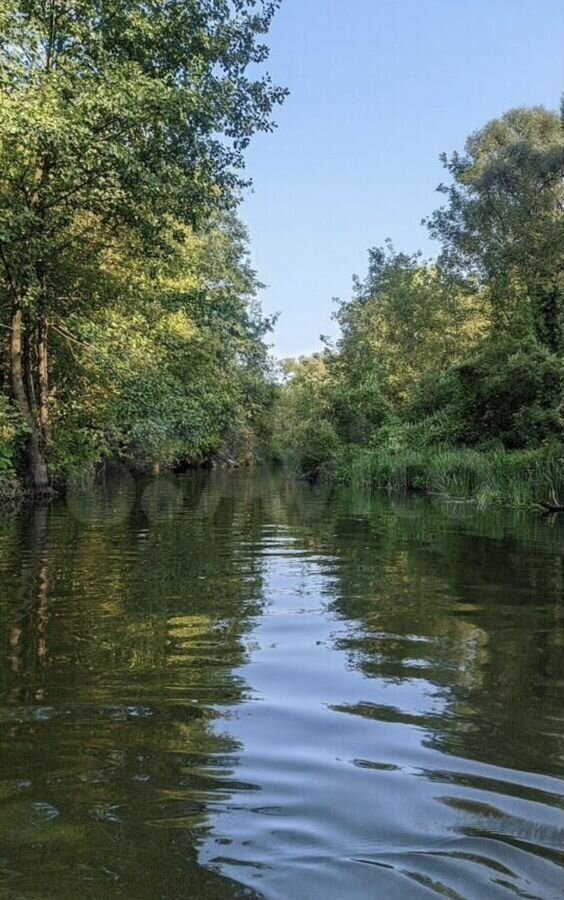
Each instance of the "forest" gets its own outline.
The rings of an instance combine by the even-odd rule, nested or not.
[[[463,151],[442,156],[447,181],[439,187],[441,203],[424,223],[440,249],[435,260],[395,250],[391,242],[370,250],[366,277],[354,279],[352,297],[339,302],[335,315],[341,335],[310,358],[273,363],[267,341],[274,322],[262,314],[258,298],[260,282],[250,263],[248,237],[236,210],[249,183],[244,171],[245,151],[254,133],[273,129],[273,112],[288,93],[258,71],[269,54],[263,41],[279,3],[247,0],[140,5],[132,0],[61,5],[53,0],[6,0],[0,13],[0,485],[5,496],[22,489],[44,494],[115,459],[140,472],[212,463],[278,461],[299,475],[522,505],[549,498],[558,506],[563,436],[564,336],[564,117],[542,107],[513,109],[470,136]]]
[[[397,490],[414,489],[487,503],[527,506],[540,501],[556,508],[563,482],[564,292],[564,117],[540,107],[513,109],[469,136],[463,151],[441,157],[448,180],[438,188],[443,203],[424,222],[441,250],[432,262],[417,254],[397,252],[390,241],[369,251],[367,276],[354,279],[352,298],[339,302],[335,315],[341,335],[312,357],[284,361],[285,378],[275,431],[276,451],[303,474]]]

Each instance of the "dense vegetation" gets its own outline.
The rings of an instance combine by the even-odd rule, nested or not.
[[[262,42],[279,0],[171,0],[167,3],[120,0],[3,0],[0,11],[0,322],[3,350],[0,360],[0,479],[6,491],[23,474],[36,492],[111,457],[142,467],[202,460],[223,454],[253,455],[264,437],[272,398],[264,336],[271,324],[262,318],[256,303],[257,280],[248,260],[246,236],[236,217],[244,152],[254,132],[270,130],[272,109],[286,93],[256,72],[268,54]]]
[[[443,159],[449,182],[439,187],[445,202],[426,222],[441,249],[436,261],[396,251],[390,243],[370,251],[367,277],[355,280],[352,297],[338,306],[339,339],[314,357],[285,363],[286,380],[276,402],[264,338],[272,323],[262,317],[256,298],[259,283],[249,263],[247,238],[236,211],[244,181],[244,152],[254,132],[271,129],[273,109],[286,94],[256,69],[268,56],[261,37],[267,32],[279,0],[172,0],[167,4],[124,0],[5,0],[0,11],[0,369],[0,493],[13,491],[24,480],[39,493],[110,458],[143,469],[228,458],[254,459],[271,444],[273,416],[275,451],[301,472],[388,487],[415,488],[522,503],[563,490],[564,286],[564,118],[543,108],[514,109],[469,137],[464,151]]]
[[[286,382],[281,394],[277,435],[279,453],[304,472],[390,487],[427,489],[459,496],[525,504],[559,490],[562,485],[564,356],[564,130],[562,117],[541,107],[514,109],[469,137],[464,153],[443,158],[450,182],[440,187],[445,203],[428,219],[427,226],[442,248],[437,260],[429,262],[416,255],[395,252],[391,244],[370,251],[368,273],[364,280],[355,279],[352,298],[338,306],[339,339],[314,357],[286,362]]]

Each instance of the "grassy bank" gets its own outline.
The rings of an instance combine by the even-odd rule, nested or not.
[[[441,495],[447,498],[475,501],[479,507],[499,505],[520,508],[529,508],[555,497],[564,498],[564,447],[528,451],[482,450],[442,447],[394,451],[384,448],[368,448],[348,447],[339,451],[330,463],[324,465],[322,473],[324,478],[358,487],[362,486],[401,492],[416,490]]]

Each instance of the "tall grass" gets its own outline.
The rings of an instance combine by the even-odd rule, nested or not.
[[[355,486],[365,486],[402,492],[418,490],[443,496],[450,499],[471,500],[481,507],[500,505],[521,508],[531,507],[556,495],[564,502],[564,447],[529,451],[479,450],[441,446],[433,448],[392,450],[388,448],[366,448],[350,447],[343,449],[324,471],[325,477]]]

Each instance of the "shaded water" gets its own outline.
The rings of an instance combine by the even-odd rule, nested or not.
[[[21,900],[92,898],[158,900],[258,897],[298,900],[366,898],[564,898],[564,522],[496,513],[478,515],[459,503],[438,507],[422,500],[393,500],[294,484],[266,473],[217,474],[135,483],[123,476],[96,491],[0,520],[0,899]]]

